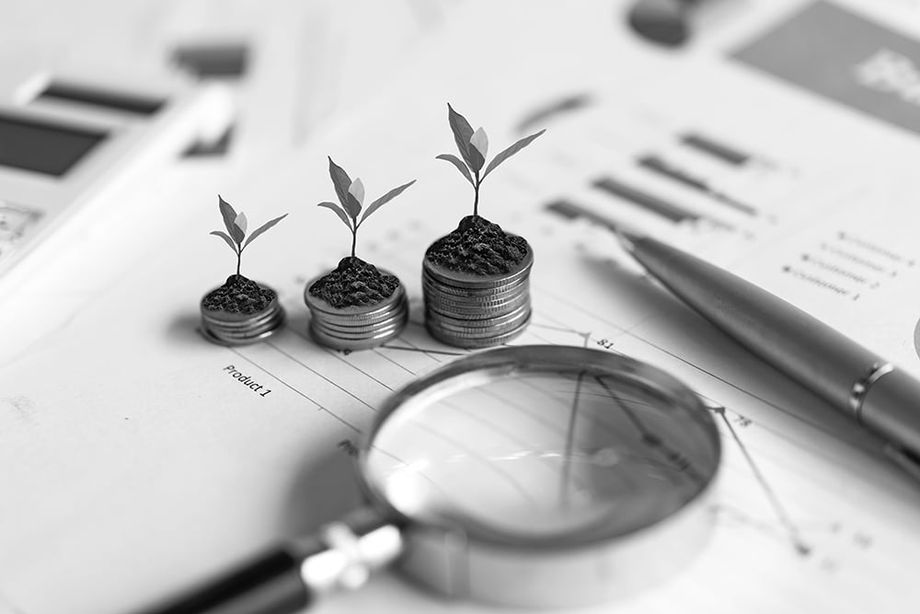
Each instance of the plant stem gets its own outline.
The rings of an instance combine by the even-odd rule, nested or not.
[[[479,175],[479,171],[475,171],[474,174],[475,179],[474,190],[474,208],[473,215],[476,216],[478,215],[479,191],[481,183],[481,180]]]
[[[237,251],[237,261],[236,276],[240,276],[241,257],[242,251],[241,249]]]
[[[356,245],[356,239],[357,227],[354,227],[356,228],[352,231],[353,237],[353,239],[351,249],[351,257],[353,258],[355,257]]]

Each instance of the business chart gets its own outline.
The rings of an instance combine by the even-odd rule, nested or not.
[[[358,122],[317,138],[284,162],[273,161],[221,189],[224,196],[264,219],[290,211],[290,219],[273,231],[277,242],[254,247],[244,271],[277,289],[289,318],[283,329],[264,343],[230,348],[207,343],[198,332],[198,299],[230,273],[224,248],[210,237],[216,200],[187,203],[192,212],[170,241],[59,329],[2,366],[0,412],[2,483],[0,542],[0,613],[120,611],[138,607],[208,575],[271,542],[301,534],[359,504],[350,459],[389,393],[467,352],[436,343],[423,327],[419,265],[427,244],[453,228],[466,206],[451,174],[432,158],[441,151],[430,135],[446,133],[443,102],[453,91],[433,80],[430,93],[407,102],[396,94]],[[913,334],[918,315],[916,222],[907,204],[915,187],[908,168],[866,162],[858,150],[832,151],[824,137],[845,128],[855,141],[885,150],[884,160],[916,160],[917,143],[831,110],[820,121],[805,123],[823,103],[774,88],[737,68],[732,97],[704,85],[727,69],[704,60],[680,67],[688,76],[638,89],[633,97],[594,91],[576,112],[545,118],[548,133],[502,180],[490,185],[482,213],[534,245],[533,323],[514,344],[560,344],[625,354],[672,372],[700,395],[718,425],[725,459],[708,509],[714,532],[695,561],[667,583],[622,602],[585,611],[672,612],[678,602],[697,612],[886,611],[918,595],[910,563],[920,551],[916,527],[917,489],[881,453],[879,444],[813,396],[730,342],[648,279],[620,249],[606,225],[628,225],[695,251],[791,300],[916,373],[920,369]],[[380,227],[360,239],[359,254],[395,272],[408,287],[411,320],[403,335],[371,351],[339,352],[316,345],[309,337],[303,285],[342,257],[342,229],[312,206],[327,197],[326,154],[342,159],[372,186],[419,179],[398,205],[380,215]],[[321,603],[319,612],[493,612],[480,604],[444,602],[386,573],[361,591]],[[752,112],[767,105],[774,113],[766,118]],[[790,148],[790,131],[805,135]]]

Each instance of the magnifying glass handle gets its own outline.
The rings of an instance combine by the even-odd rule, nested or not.
[[[403,541],[400,529],[370,508],[352,514],[344,521],[327,524],[318,531],[317,535],[270,550],[257,556],[218,578],[144,614],[286,614],[299,611],[312,604],[319,595],[339,589],[354,589],[366,582],[372,571],[391,562],[403,551]]]
[[[278,548],[256,557],[223,576],[154,610],[148,611],[144,614],[276,614],[295,612],[306,607],[313,601],[314,595],[304,582],[300,573],[300,559],[283,548]]]

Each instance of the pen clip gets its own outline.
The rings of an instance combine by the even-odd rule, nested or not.
[[[886,444],[883,449],[885,454],[916,480],[920,481],[920,456],[909,450],[890,444]]]

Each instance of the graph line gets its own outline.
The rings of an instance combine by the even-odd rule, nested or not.
[[[300,390],[254,361],[243,354],[233,347],[228,347],[229,350],[256,368],[263,372],[289,389],[314,405],[320,410],[325,412],[341,423],[357,433],[362,433],[361,429],[357,427],[316,401]]]
[[[790,541],[798,554],[805,556],[811,553],[812,548],[802,540],[798,529],[793,523],[790,516],[757,464],[742,441],[731,423],[727,418],[724,407],[711,408],[721,420],[729,432],[736,445],[743,455],[748,466],[760,487],[766,496],[780,523],[786,531]]]
[[[378,411],[376,407],[365,401],[341,385],[309,366],[301,360],[282,349],[270,341],[266,341],[265,344],[281,354],[324,380],[376,413]]]
[[[416,352],[425,354],[429,354],[452,356],[462,356],[466,353],[453,351],[437,350],[425,349],[417,347],[411,347],[399,346],[385,343],[379,346],[386,349]],[[410,343],[403,339],[401,340],[405,343]]]

